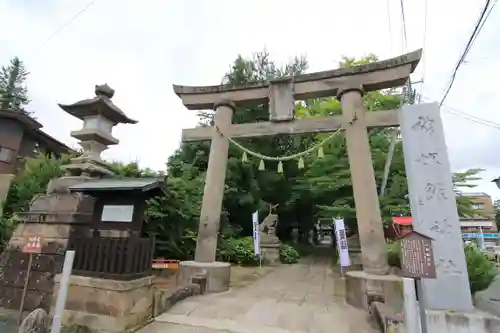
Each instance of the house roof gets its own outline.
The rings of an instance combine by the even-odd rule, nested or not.
[[[74,153],[75,151],[71,148],[43,131],[40,129],[44,126],[36,120],[34,118],[23,112],[6,109],[0,109],[0,119],[10,119],[18,122],[22,124],[25,129],[33,136],[48,148],[54,152],[63,153]]]

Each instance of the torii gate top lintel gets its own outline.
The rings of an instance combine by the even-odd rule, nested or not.
[[[362,86],[365,91],[371,91],[385,89],[404,85],[417,66],[424,50],[421,49],[393,58],[354,67],[337,69],[282,78],[259,84],[239,85],[191,86],[173,85],[174,91],[182,100],[184,105],[191,110],[213,109],[214,103],[222,99],[229,99],[237,105],[249,105],[268,102],[270,86],[277,85],[293,85],[293,96],[295,100],[332,96],[336,95],[339,88],[353,82]]]

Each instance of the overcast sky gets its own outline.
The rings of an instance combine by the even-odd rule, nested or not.
[[[30,72],[28,84],[32,101],[28,109],[33,111],[47,133],[76,148],[76,141],[69,136],[69,132],[80,128],[82,123],[59,109],[56,103],[71,103],[94,96],[94,85],[107,83],[117,91],[113,100],[130,117],[140,121],[135,125],[118,125],[113,133],[122,142],[104,153],[104,158],[125,161],[139,160],[140,165],[162,170],[167,159],[179,145],[181,129],[196,126],[195,112],[186,110],[172,91],[172,84],[199,85],[218,84],[237,54],[247,56],[266,48],[277,62],[281,63],[296,55],[307,55],[311,72],[336,68],[341,55],[360,57],[371,52],[383,59],[424,47],[424,57],[412,78],[415,82],[424,78],[425,84],[415,84],[427,101],[439,100],[483,6],[484,0],[446,0],[428,1],[426,35],[424,0],[404,0],[408,46],[401,42],[401,11],[398,0],[310,0],[306,1],[262,0],[187,0],[181,1],[159,0],[97,0],[65,28],[60,28],[85,6],[90,0],[0,0],[0,64],[7,64],[12,57],[19,56]],[[500,197],[500,191],[489,181],[500,175],[500,129],[474,122],[452,114],[450,108],[494,122],[500,122],[498,114],[500,65],[500,8],[495,8],[459,73],[442,111],[453,171],[479,167],[486,169],[476,191],[484,191],[496,198]]]

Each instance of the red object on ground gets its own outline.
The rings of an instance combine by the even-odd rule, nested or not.
[[[158,259],[154,259],[152,262],[152,268],[155,269],[173,269],[175,270],[179,268],[179,260],[172,260]]]

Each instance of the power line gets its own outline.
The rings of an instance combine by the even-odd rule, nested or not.
[[[83,7],[72,17],[57,29],[39,46],[39,50],[40,49],[48,43],[56,36],[66,28],[76,19],[94,4],[96,0],[92,0],[89,2]]]
[[[383,197],[384,196],[389,174],[393,156],[395,150],[397,138],[399,135],[399,129],[393,129],[391,135],[391,141],[384,169],[384,172],[380,189],[380,196]],[[402,53],[408,50],[408,45],[405,15],[404,6],[403,0],[400,0],[401,14],[402,34],[401,32],[402,40],[402,45],[401,43]],[[412,83],[409,78],[406,85],[403,90],[404,94],[401,100],[401,107],[405,102],[409,102],[413,104],[413,101],[408,97],[412,95],[413,92],[412,87]]]
[[[500,124],[498,123],[493,122],[489,120],[477,117],[465,112],[461,111],[457,109],[446,105],[442,105],[441,108],[446,112],[452,115],[480,124],[490,127],[500,129]],[[430,102],[434,100],[432,100],[429,98],[420,95],[419,97]]]
[[[422,61],[422,75],[420,91],[423,96],[424,90],[425,81],[426,67],[426,53],[427,55],[426,48],[427,28],[427,23],[428,9],[427,5],[429,1],[425,0],[424,5],[424,24],[423,43],[423,47],[424,51]]]
[[[479,33],[482,29],[485,23],[489,17],[491,13],[497,2],[497,0],[494,0],[493,4],[492,4],[487,13],[478,30],[478,32],[475,36],[473,42],[472,40],[471,48],[472,46],[476,40]]]
[[[390,37],[390,44],[391,52],[393,52],[393,37],[391,20],[390,9],[390,0],[386,0],[387,14],[388,22],[388,26]]]
[[[408,42],[407,37],[407,33],[405,17],[404,3],[403,0],[400,0],[401,13],[402,27],[402,49],[404,46],[404,50],[403,51],[407,50],[408,46],[407,44]]]
[[[440,106],[442,106],[452,87],[455,81],[458,70],[463,63],[471,48],[473,44],[483,27],[486,20],[485,17],[488,18],[491,11],[496,4],[496,0],[492,5],[488,14],[486,13],[491,3],[491,0],[486,0],[485,5],[477,22],[473,31],[459,60],[452,73],[450,80],[443,96],[440,102]]]
[[[483,119],[472,116],[465,113],[449,107],[445,106],[443,106],[444,111],[447,112],[452,115],[459,117],[463,119],[483,125],[493,128],[500,129],[500,124],[492,122],[488,120]]]

